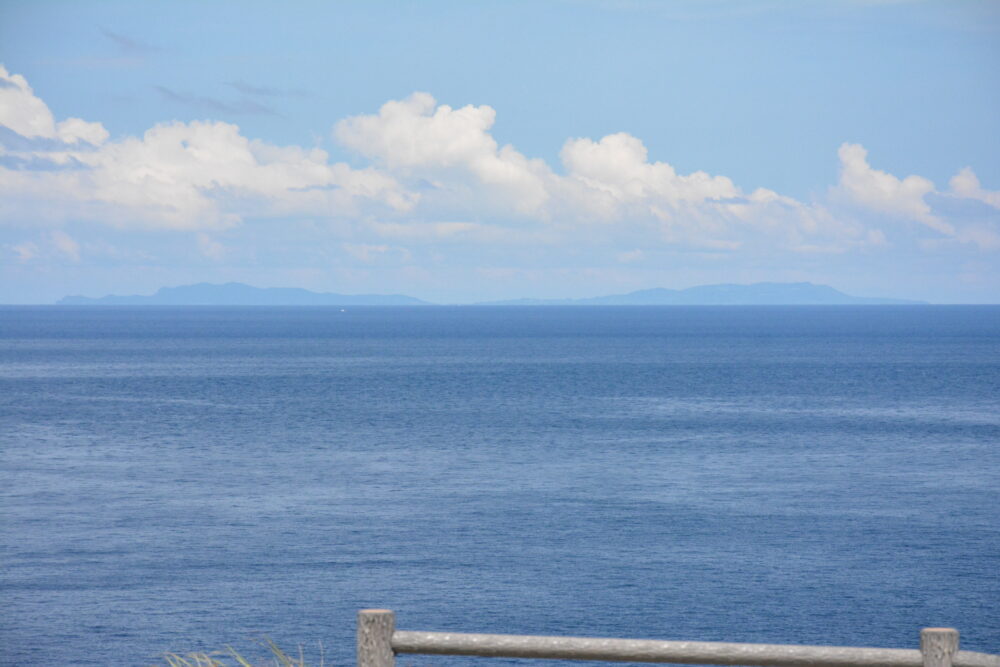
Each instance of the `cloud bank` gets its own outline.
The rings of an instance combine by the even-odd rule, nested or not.
[[[651,160],[642,140],[626,133],[566,139],[557,166],[523,154],[512,145],[500,145],[491,133],[497,111],[486,105],[453,108],[422,92],[386,103],[376,112],[333,122],[332,138],[366,162],[360,167],[332,161],[323,149],[276,145],[244,136],[237,125],[217,121],[161,122],[140,136],[111,137],[102,124],[75,118],[57,120],[24,78],[0,66],[0,220],[5,226],[65,230],[77,224],[107,225],[123,232],[153,230],[194,233],[205,258],[223,259],[227,252],[211,235],[249,223],[281,225],[297,220],[320,221],[346,252],[362,262],[385,256],[409,257],[408,245],[457,241],[485,247],[604,248],[622,264],[640,262],[656,247],[729,254],[754,249],[799,253],[841,253],[907,243],[933,248],[966,246],[982,253],[1000,250],[1000,192],[985,189],[971,168],[959,170],[945,191],[918,174],[899,177],[871,166],[865,147],[845,142],[838,151],[839,181],[814,201],[801,201],[764,188],[746,191],[728,177],[699,171],[683,175],[667,162]],[[63,257],[79,260],[82,250],[64,230],[47,239]],[[21,259],[39,256],[38,248],[23,244],[13,249]],[[973,214],[954,214],[956,201],[977,204]]]

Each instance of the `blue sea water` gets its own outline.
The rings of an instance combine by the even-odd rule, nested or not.
[[[921,626],[958,626],[964,649],[1000,652],[1000,307],[868,307],[202,308],[0,307],[0,545],[3,605],[0,662],[13,665],[150,665],[166,651],[219,649],[230,643],[252,653],[252,638],[265,636],[318,660],[321,641],[328,666],[353,664],[355,610],[374,606],[394,609],[401,629],[915,647]],[[399,665],[534,664],[530,661],[404,656]]]

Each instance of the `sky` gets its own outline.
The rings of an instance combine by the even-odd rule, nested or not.
[[[564,298],[721,283],[814,281],[857,295],[921,299],[939,303],[1000,303],[1000,3],[993,0],[674,0],[599,0],[340,2],[1,0],[0,5],[0,304],[45,304],[67,295],[149,294],[164,286],[237,281],[263,287],[296,287],[349,294],[402,293],[442,304],[525,297]]]

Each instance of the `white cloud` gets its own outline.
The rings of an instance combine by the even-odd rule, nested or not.
[[[37,98],[23,76],[10,73],[4,66],[0,64],[0,124],[4,125],[20,135],[27,137],[56,137],[55,121],[49,109],[41,99]]]
[[[623,132],[597,139],[579,138],[567,140],[560,154],[564,173],[559,175],[541,160],[527,158],[511,146],[500,146],[490,133],[496,114],[490,106],[441,106],[427,93],[416,93],[406,99],[385,103],[377,114],[352,117],[335,124],[335,139],[388,171],[411,190],[422,192],[420,202],[407,223],[384,222],[377,225],[382,234],[411,235],[425,232],[436,238],[445,235],[443,229],[428,223],[436,219],[464,218],[478,225],[508,226],[508,233],[483,234],[481,229],[474,234],[477,239],[520,236],[524,242],[607,242],[609,234],[639,235],[655,242],[732,249],[742,244],[733,238],[749,233],[777,235],[778,243],[798,243],[797,237],[817,231],[815,221],[819,217],[803,204],[763,189],[746,196],[730,179],[699,171],[683,176],[668,163],[650,160],[641,140]],[[822,236],[832,237],[845,231],[842,224],[818,230]],[[527,219],[536,223],[531,232],[511,221]],[[612,226],[604,230],[594,224]]]
[[[845,143],[838,150],[841,166],[839,183],[834,189],[835,195],[863,208],[893,217],[914,220],[947,235],[955,233],[953,226],[934,215],[924,198],[935,190],[934,185],[929,179],[914,175],[900,179],[886,172],[873,169],[867,161],[867,151],[862,145]]]
[[[714,177],[699,171],[686,176],[678,175],[671,165],[661,162],[648,163],[646,148],[640,140],[624,132],[606,136],[597,142],[586,138],[568,140],[562,149],[561,157],[569,177],[590,189],[607,195],[616,202],[643,202],[652,207],[656,203],[673,206],[683,203],[697,203],[741,196],[740,192],[730,179],[718,176]]]
[[[362,115],[342,120],[335,125],[334,136],[341,143],[404,177],[427,179],[438,191],[439,198],[449,200],[456,192],[478,198],[486,205],[525,215],[544,215],[543,208],[549,197],[545,182],[553,176],[544,161],[528,159],[511,146],[500,147],[490,133],[496,114],[491,107],[469,105],[456,110],[446,105],[437,106],[433,97],[426,93],[415,93],[407,99],[385,103],[377,115]]]
[[[951,193],[955,196],[962,198],[975,199],[1000,210],[1000,191],[991,191],[983,189],[978,178],[971,167],[964,167],[949,182]]]
[[[61,229],[80,220],[107,224],[125,231],[144,229],[194,232],[200,253],[221,260],[230,251],[209,235],[251,219],[312,221],[362,263],[403,256],[404,250],[390,243],[436,243],[482,249],[519,246],[556,253],[587,246],[623,263],[643,261],[645,252],[660,246],[721,254],[739,252],[847,252],[857,248],[891,247],[916,221],[956,241],[992,249],[996,244],[990,222],[962,223],[932,208],[934,183],[917,175],[902,178],[871,167],[864,146],[846,143],[839,148],[840,177],[827,198],[805,203],[762,187],[747,193],[729,178],[700,171],[682,175],[668,162],[651,159],[641,139],[622,132],[595,139],[580,137],[565,141],[557,168],[497,142],[491,133],[497,113],[487,105],[453,108],[422,92],[384,104],[378,112],[344,119],[334,125],[334,138],[371,162],[367,168],[332,162],[322,149],[275,145],[246,137],[235,124],[212,121],[158,123],[142,135],[110,139],[103,125],[72,118],[58,122],[24,79],[0,67],[0,122],[7,126],[7,147],[0,146],[0,220],[17,225],[37,224]],[[951,179],[950,198],[974,199],[1000,209],[1000,193],[984,189],[968,167]],[[80,247],[67,234],[59,243],[62,257],[80,258]],[[38,252],[24,245],[17,256],[31,258]]]
[[[368,157],[378,159],[391,168],[438,166],[445,167],[471,164],[497,151],[497,145],[488,132],[495,119],[495,111],[489,106],[474,107],[470,105],[457,110],[445,105],[437,106],[432,95],[418,92],[403,100],[386,102],[381,108],[378,115],[362,115],[342,120],[335,125],[334,134],[341,143]]]
[[[242,137],[237,126],[225,122],[196,122],[157,125],[140,138],[128,138],[91,155],[78,158],[93,169],[85,173],[87,193],[95,200],[120,206],[127,215],[139,210],[156,225],[182,229],[224,228],[236,225],[245,215],[354,214],[356,199],[381,200],[393,208],[406,209],[410,202],[391,179],[373,170],[356,171],[342,164],[328,165],[326,152],[289,147],[278,147]]]
[[[917,244],[929,252],[959,244],[973,245],[984,251],[1000,250],[1000,231],[996,227],[996,222],[948,212],[949,208],[939,200],[943,196],[953,199],[979,201],[991,207],[1000,209],[1000,192],[985,190],[970,167],[962,168],[949,182],[950,191],[940,192],[930,180],[914,174],[901,179],[891,174],[874,169],[868,163],[866,150],[861,145],[845,143],[839,149],[841,171],[839,183],[831,191],[831,200],[835,203],[847,203],[864,213],[869,221],[880,217],[889,223],[893,220],[916,221],[944,236],[918,239]],[[882,229],[871,228],[866,232],[870,246],[891,245],[891,232],[888,238]],[[931,205],[929,195],[937,195],[937,210]]]
[[[95,145],[102,143],[108,138],[108,133],[100,123],[87,122],[77,118],[72,118],[56,123],[51,112],[45,103],[37,97],[23,76],[10,73],[4,66],[0,64],[0,124],[25,137],[36,138],[57,139],[70,144],[82,141]]]
[[[162,123],[150,129],[142,136],[107,142],[108,134],[100,124],[71,119],[56,124],[47,106],[33,92],[22,77],[0,69],[5,84],[0,90],[0,122],[25,139],[2,153],[8,162],[0,164],[0,196],[3,200],[3,218],[12,222],[28,220],[91,220],[124,228],[160,228],[180,230],[202,230],[232,227],[248,216],[356,216],[372,204],[393,211],[409,211],[418,197],[403,190],[394,179],[375,169],[354,170],[342,163],[330,164],[325,151],[272,145],[244,137],[236,125],[220,122]],[[19,169],[16,164],[32,164],[43,168]]]
[[[56,138],[70,144],[85,142],[95,146],[102,144],[108,139],[109,134],[101,123],[84,121],[77,118],[71,118],[56,124]]]

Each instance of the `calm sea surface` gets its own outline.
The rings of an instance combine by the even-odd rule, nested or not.
[[[321,640],[328,666],[353,664],[355,611],[370,606],[393,608],[402,629],[915,647],[921,626],[958,626],[964,648],[1000,653],[1000,307],[232,308],[0,307],[0,596],[0,663],[14,665],[150,665],[164,652],[252,646],[263,635],[317,659]],[[400,665],[529,664],[515,661],[408,656]]]

